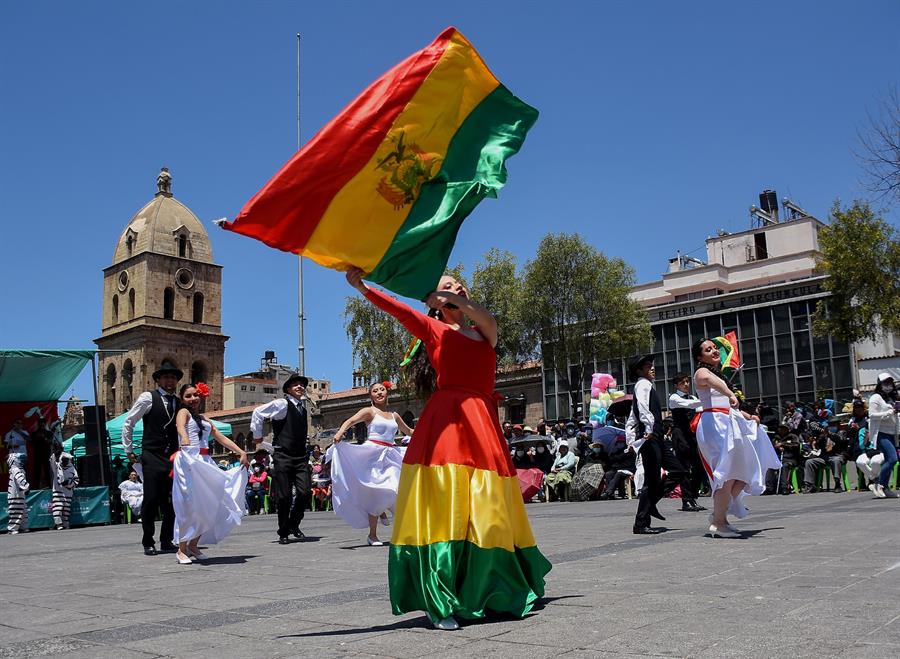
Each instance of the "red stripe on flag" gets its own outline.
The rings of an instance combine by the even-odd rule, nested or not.
[[[372,157],[385,138],[390,128],[443,55],[457,29],[450,27],[440,34],[432,44],[408,57],[373,83],[325,126],[278,171],[269,181],[243,208],[234,221],[224,223],[223,228],[258,239],[270,246],[284,251],[297,252],[303,248],[334,196]]]

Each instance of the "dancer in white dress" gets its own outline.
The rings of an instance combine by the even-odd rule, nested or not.
[[[173,505],[175,512],[174,538],[178,545],[176,557],[179,564],[192,564],[192,558],[201,561],[207,558],[198,548],[198,543],[216,544],[227,536],[234,526],[240,524],[243,513],[249,463],[245,452],[213,426],[210,421],[198,412],[201,397],[209,394],[207,386],[201,383],[197,385],[185,385],[181,388],[180,397],[184,406],[177,412],[176,423],[181,449],[175,454],[173,470]],[[209,457],[208,443],[210,435],[220,444],[240,457],[240,465],[226,471],[221,470]]]
[[[372,404],[360,410],[341,425],[335,437],[335,443],[332,455],[332,500],[334,511],[353,528],[369,528],[368,544],[372,546],[383,546],[377,535],[379,517],[385,525],[389,523],[387,512],[393,511],[398,491],[400,472],[406,447],[395,445],[394,438],[398,426],[406,436],[412,434],[412,430],[399,415],[387,409],[388,388],[385,383],[375,383],[368,388]],[[342,442],[343,436],[349,428],[362,421],[368,428],[368,435],[365,444],[355,445]]]
[[[698,364],[694,377],[695,388],[704,407],[697,415],[696,435],[699,450],[707,468],[713,494],[714,508],[710,518],[709,532],[713,537],[734,538],[741,537],[739,531],[727,522],[727,514],[743,519],[749,513],[742,500],[747,495],[761,495],[765,489],[765,476],[768,469],[779,469],[781,464],[772,444],[761,425],[749,415],[736,409],[739,401],[719,374],[719,350],[712,341],[705,339],[696,342],[693,347],[693,355]]]

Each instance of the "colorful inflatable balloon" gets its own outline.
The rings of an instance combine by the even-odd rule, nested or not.
[[[594,428],[605,424],[609,406],[611,402],[622,395],[620,392],[611,391],[617,386],[615,378],[609,374],[601,373],[594,373],[592,376],[591,389],[591,398],[589,406],[589,421]]]

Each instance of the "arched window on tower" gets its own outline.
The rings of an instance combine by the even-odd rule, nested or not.
[[[193,323],[198,324],[203,323],[204,305],[204,298],[203,294],[199,292],[195,292],[193,298]]]
[[[136,241],[135,237],[132,233],[128,233],[126,237],[126,245],[128,256],[132,256],[134,247]]]
[[[133,388],[134,368],[131,359],[126,359],[123,365],[122,372],[121,374],[123,379],[123,408],[130,408],[133,402]]]
[[[188,240],[186,235],[180,234],[178,238],[178,251],[179,257],[187,257],[188,245]]]
[[[119,320],[118,318],[119,314],[119,302],[118,295],[114,295],[112,299],[112,324],[118,324]]]
[[[135,291],[132,287],[129,292],[128,303],[128,319],[130,320],[134,319],[135,313]]]
[[[164,318],[169,319],[174,319],[174,311],[175,293],[173,288],[167,287],[164,292]]]
[[[199,360],[192,363],[190,371],[190,382],[195,384],[201,382],[208,383],[208,369],[205,363]],[[200,404],[200,411],[203,412],[206,408],[206,399],[201,399]]]
[[[110,364],[107,368],[105,377],[106,383],[106,392],[105,403],[107,415],[115,415],[116,409],[115,410],[117,372],[114,364]]]

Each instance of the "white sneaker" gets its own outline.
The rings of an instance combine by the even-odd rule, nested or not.
[[[9,531],[10,536],[11,535],[20,533],[19,532],[18,530],[11,530],[13,531]]]
[[[868,484],[868,489],[874,494],[876,493],[877,489],[877,483],[873,482],[872,482]]]
[[[876,498],[887,498],[884,487],[879,484],[875,484],[873,491]]]
[[[712,524],[709,527],[709,533],[714,538],[724,538],[733,539],[742,538],[741,534],[737,532],[724,527],[718,527]]]
[[[435,628],[439,630],[450,631],[459,629],[459,625],[454,617],[450,616],[439,621],[433,623]]]

